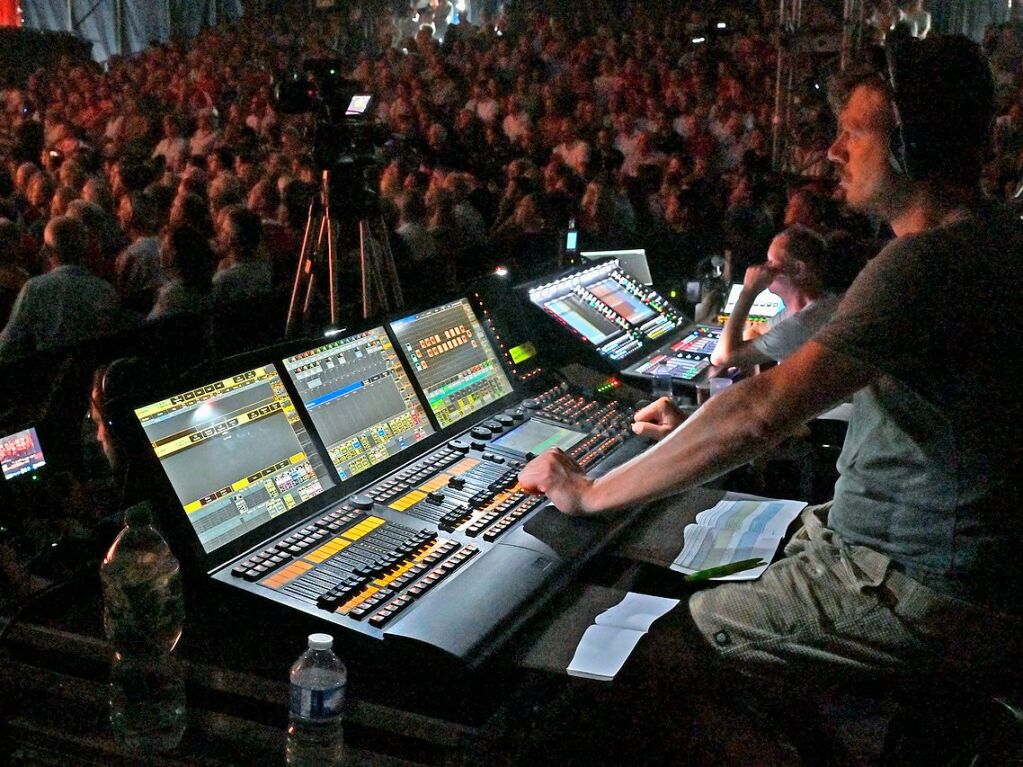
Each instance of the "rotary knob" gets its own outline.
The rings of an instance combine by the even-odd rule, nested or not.
[[[487,427],[481,425],[473,428],[470,432],[470,436],[475,440],[481,440],[483,441],[488,440],[493,437],[493,432]]]
[[[469,451],[470,445],[466,442],[459,439],[456,439],[449,441],[448,446],[453,450],[464,453]]]
[[[349,503],[356,509],[365,510],[371,510],[374,505],[374,501],[371,497],[362,495],[356,495],[349,499]]]

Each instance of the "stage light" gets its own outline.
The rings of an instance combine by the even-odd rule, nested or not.
[[[503,278],[509,276],[509,270],[504,265],[500,265],[495,268],[494,273],[497,276]]]

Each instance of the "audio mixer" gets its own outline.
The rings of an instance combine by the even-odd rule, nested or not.
[[[570,336],[580,347],[591,350],[586,361],[630,377],[648,380],[665,374],[685,382],[696,382],[712,374],[710,358],[720,336],[720,327],[692,324],[665,298],[627,273],[615,258],[569,271],[522,286],[518,290],[525,305],[541,311],[544,318],[543,326],[557,330],[551,346],[560,346],[558,336]]]
[[[135,408],[136,419],[174,494],[161,516],[178,556],[216,581],[374,638],[399,637],[429,644],[471,664],[482,660],[508,636],[508,629],[537,609],[593,554],[628,523],[628,517],[570,524],[540,496],[526,495],[516,480],[526,461],[550,447],[559,447],[590,472],[597,475],[639,453],[645,444],[631,435],[632,408],[617,401],[594,399],[561,383],[532,393],[516,388],[468,301],[464,299],[224,376],[211,378],[180,393]]]

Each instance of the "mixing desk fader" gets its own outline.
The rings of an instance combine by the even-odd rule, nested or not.
[[[596,399],[562,384],[531,394],[515,389],[468,302],[462,301],[314,347],[288,357],[200,385],[136,409],[135,415],[174,492],[177,511],[165,520],[173,544],[215,581],[374,638],[399,637],[429,644],[470,663],[481,660],[506,638],[508,630],[535,610],[628,523],[628,517],[579,522],[566,532],[562,516],[541,497],[528,495],[517,482],[525,462],[548,448],[559,447],[595,475],[639,453],[644,445],[630,434],[631,408],[617,401]]]

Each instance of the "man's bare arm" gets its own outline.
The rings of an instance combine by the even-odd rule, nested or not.
[[[872,368],[811,341],[779,367],[724,390],[650,450],[595,481],[581,475],[566,456],[549,451],[529,464],[519,477],[524,488],[546,494],[559,509],[568,514],[591,514],[627,507],[706,482],[756,457],[795,432],[802,424],[837,404],[868,383],[878,374]]]
[[[719,366],[749,367],[771,361],[768,357],[754,347],[752,341],[744,339],[744,331],[747,319],[758,295],[769,286],[776,272],[767,266],[754,266],[747,269],[744,279],[744,284],[732,312],[727,319],[719,340],[711,357],[712,364]]]

